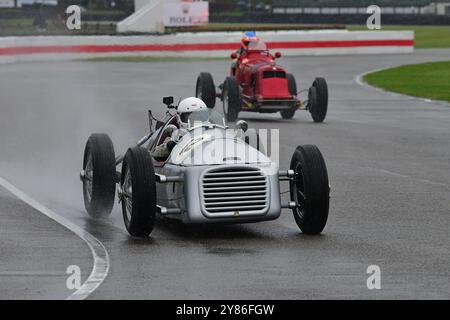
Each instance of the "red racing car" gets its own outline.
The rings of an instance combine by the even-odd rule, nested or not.
[[[298,92],[295,77],[276,63],[276,59],[281,57],[281,53],[277,52],[273,56],[269,51],[265,43],[259,40],[249,43],[247,48],[239,53],[232,53],[231,58],[236,61],[231,68],[230,76],[226,77],[224,83],[219,86],[217,92],[211,73],[203,72],[198,76],[196,86],[196,96],[204,101],[209,108],[214,108],[217,96],[223,103],[223,111],[227,121],[235,122],[240,111],[267,113],[280,112],[283,119],[291,119],[297,110],[309,110],[315,122],[323,122],[326,116],[328,105],[328,88],[325,78],[316,78],[309,89]],[[304,101],[299,99],[299,93],[308,91],[308,98]]]

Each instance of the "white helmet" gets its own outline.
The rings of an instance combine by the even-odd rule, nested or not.
[[[187,125],[188,121],[188,118],[191,113],[198,112],[204,112],[208,110],[207,106],[206,105],[201,99],[194,97],[190,97],[181,101],[178,107],[177,108],[177,114],[179,122],[183,125]]]

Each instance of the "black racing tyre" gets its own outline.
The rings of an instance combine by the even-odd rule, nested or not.
[[[196,88],[196,97],[199,98],[204,101],[208,108],[214,108],[216,100],[216,91],[215,86],[212,75],[211,74],[206,72],[201,72],[197,79]]]
[[[294,117],[295,113],[297,110],[297,108],[290,108],[292,109],[281,110],[280,113],[283,119],[292,119]]]
[[[227,121],[231,122],[235,122],[237,120],[238,116],[241,106],[241,100],[238,83],[234,77],[226,77],[223,87],[223,111]]]
[[[83,159],[83,174],[81,177],[83,185],[83,197],[86,210],[91,217],[96,218],[103,218],[108,216],[111,212],[114,204],[115,192],[115,187],[117,180],[114,149],[113,144],[108,135],[96,133],[90,136],[86,144]]]
[[[155,174],[151,156],[147,149],[140,147],[129,148],[123,161],[120,185],[120,192],[122,206],[122,210],[125,226],[130,235],[136,237],[148,237],[154,228],[156,217],[156,208],[157,202]]]
[[[287,75],[288,85],[288,89],[290,94],[294,96],[297,96],[297,86],[295,78],[292,74],[288,73]]]
[[[297,96],[297,87],[295,77],[291,74],[287,74],[288,86],[289,93],[293,96]],[[294,106],[291,109],[281,110],[280,113],[283,119],[292,119],[296,112],[298,107]]]
[[[290,169],[295,171],[296,176],[290,183],[290,199],[296,203],[296,207],[292,209],[296,223],[304,234],[314,235],[322,232],[327,222],[329,209],[329,196],[330,190],[327,170],[325,162],[319,149],[313,145],[306,145],[302,146],[298,146],[292,157],[290,165]]]
[[[316,78],[309,92],[309,101],[310,111],[314,122],[318,123],[323,122],[326,116],[328,107],[328,88],[326,80],[323,78]]]

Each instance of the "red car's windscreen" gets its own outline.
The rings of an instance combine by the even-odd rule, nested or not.
[[[264,42],[260,41],[256,41],[258,42],[250,42],[248,46],[248,51],[266,51],[268,50],[267,46]]]

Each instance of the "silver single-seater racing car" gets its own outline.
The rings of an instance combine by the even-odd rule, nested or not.
[[[154,227],[157,216],[178,219],[187,224],[212,223],[249,223],[278,219],[283,208],[290,208],[300,229],[306,234],[317,234],[323,231],[328,218],[330,189],[326,165],[319,149],[313,145],[298,146],[294,153],[288,170],[279,170],[278,164],[265,155],[258,134],[251,134],[246,122],[240,120],[232,127],[227,126],[222,115],[208,108],[200,99],[192,98],[182,101],[178,107],[173,106],[173,97],[165,97],[164,102],[168,109],[164,121],[158,121],[149,110],[150,133],[138,141],[137,145],[128,149],[125,155],[116,157],[112,141],[106,134],[91,134],[84,150],[83,168],[80,174],[86,210],[93,218],[103,218],[111,214],[117,190],[126,228],[131,235],[137,237],[148,237]],[[283,180],[289,183],[290,201],[282,201],[280,185]]]

